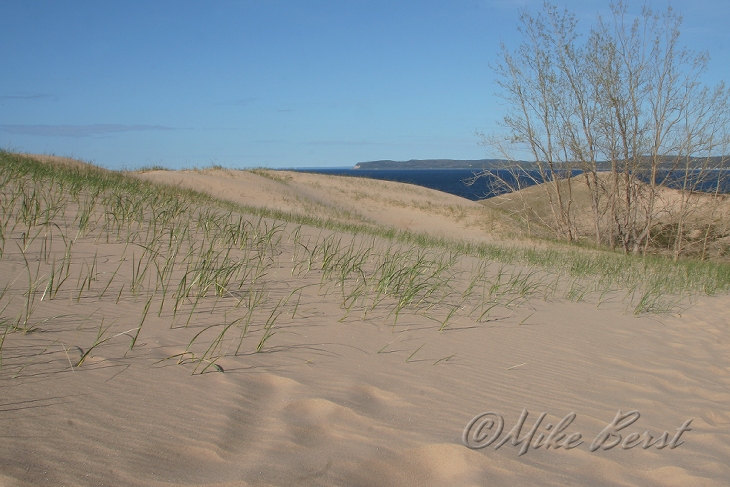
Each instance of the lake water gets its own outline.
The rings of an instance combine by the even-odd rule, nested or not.
[[[489,196],[489,192],[486,179],[482,179],[469,187],[464,181],[474,176],[476,170],[472,169],[418,169],[400,170],[380,169],[376,170],[358,169],[307,169],[306,172],[354,177],[361,177],[413,184],[449,193],[472,200],[484,199]]]
[[[408,183],[441,191],[469,199],[474,201],[491,197],[507,192],[506,188],[499,184],[497,178],[481,177],[471,186],[467,185],[466,181],[474,176],[479,171],[474,169],[380,169],[376,170],[340,168],[319,168],[313,169],[299,170],[304,172],[366,178]],[[722,177],[721,192],[730,193],[730,171],[716,171],[717,177]],[[531,171],[529,177],[520,177],[520,187],[526,187],[534,184],[541,179],[536,171]],[[496,174],[514,186],[515,181],[509,171],[497,169]],[[704,190],[713,191],[718,178],[709,178],[703,185]],[[573,175],[579,175],[581,171],[575,171]]]

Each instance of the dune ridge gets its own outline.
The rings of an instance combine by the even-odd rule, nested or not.
[[[470,239],[484,241],[500,240],[505,237],[498,233],[501,224],[492,210],[478,203],[446,193],[408,184],[368,179],[286,171],[258,170],[252,171],[211,168],[200,170],[176,171],[147,171],[137,176],[146,180],[202,191],[239,204],[265,207],[282,211],[316,215],[341,221],[420,232],[457,239]]]

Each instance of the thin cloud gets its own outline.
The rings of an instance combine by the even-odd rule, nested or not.
[[[375,142],[365,141],[359,141],[337,140],[316,140],[307,142],[310,145],[338,146],[363,146],[386,145],[391,145],[393,144]]]
[[[153,126],[149,125],[132,125],[110,124],[95,124],[93,125],[0,125],[0,131],[12,134],[19,135],[51,136],[66,137],[90,137],[116,133],[161,130],[166,131],[176,129],[158,125]]]
[[[57,102],[59,97],[57,95],[42,93],[20,93],[22,94],[10,95],[0,95],[0,100],[30,100],[51,99]]]

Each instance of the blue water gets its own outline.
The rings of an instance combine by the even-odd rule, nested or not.
[[[473,185],[467,185],[466,181],[473,177],[478,171],[474,169],[384,169],[372,170],[362,169],[324,168],[322,169],[307,169],[302,171],[314,173],[366,178],[408,183],[442,191],[475,201],[503,194],[510,190],[499,182],[498,178],[480,177]],[[730,193],[730,171],[716,171],[717,177],[709,179],[702,184],[701,189],[707,191],[714,191],[718,178],[722,178],[721,192]],[[519,187],[528,187],[540,181],[539,174],[531,170],[528,175],[521,175],[519,183]],[[514,187],[516,182],[510,171],[496,169],[495,173]],[[676,179],[673,184],[667,184],[671,187],[681,187],[681,180]],[[573,175],[579,175],[581,171],[575,171]]]
[[[354,177],[360,177],[413,184],[452,194],[475,201],[499,195],[511,191],[506,187],[498,182],[498,178],[480,177],[472,184],[468,186],[467,181],[473,178],[479,171],[474,169],[379,169],[375,170],[359,169],[330,168],[328,169],[306,169],[305,172]],[[521,175],[519,183],[520,187],[528,187],[540,180],[539,175],[536,171],[530,171],[528,175]],[[516,180],[508,170],[494,170],[497,175],[512,186],[516,186]],[[575,175],[580,174],[576,170]]]
[[[414,169],[410,170],[386,169],[371,170],[363,169],[307,169],[306,172],[354,177],[358,177],[414,184],[452,194],[472,200],[484,199],[490,195],[486,184],[486,180],[482,179],[472,186],[467,186],[464,181],[473,177],[476,171],[472,169]]]

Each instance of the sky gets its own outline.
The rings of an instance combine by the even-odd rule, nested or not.
[[[481,159],[498,155],[481,144],[476,132],[495,133],[505,112],[491,69],[497,59],[500,41],[513,48],[521,42],[517,30],[519,11],[539,12],[543,0],[352,1],[348,0],[136,1],[0,0],[0,149],[74,157],[116,170],[158,165],[174,169],[219,165],[232,168],[343,167],[370,160],[449,159]],[[725,0],[674,0],[670,5],[684,16],[681,43],[691,49],[710,52],[711,60],[705,81],[711,85],[727,78],[730,61],[730,3]],[[609,1],[566,0],[553,2],[574,12],[587,30],[599,14],[608,14]],[[654,9],[666,9],[667,1],[653,1]],[[638,12],[640,2],[629,2],[632,12]]]

